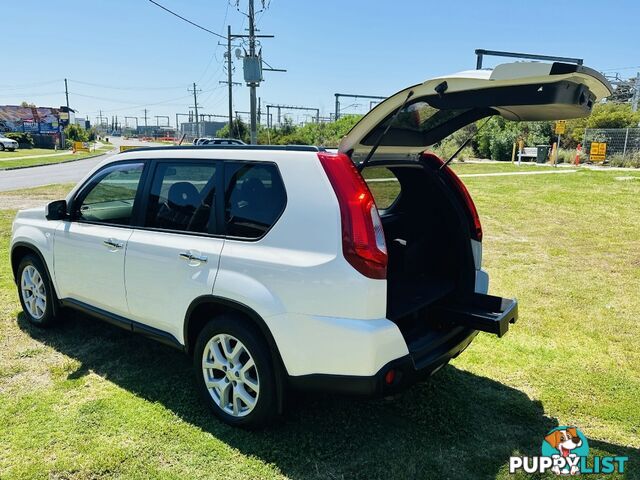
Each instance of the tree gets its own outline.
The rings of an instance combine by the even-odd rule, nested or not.
[[[31,103],[24,101],[21,102],[21,107],[28,108],[36,108],[36,105],[33,103]]]
[[[89,141],[89,136],[88,132],[77,125],[71,124],[64,128],[64,134],[66,139],[71,142],[75,141],[84,142]]]
[[[249,142],[249,130],[246,124],[239,118],[234,119],[232,123],[232,132],[230,136],[229,131],[229,125],[227,124],[222,128],[216,132],[216,137],[229,138],[234,138],[239,139],[245,142]]]
[[[567,121],[567,133],[566,137],[567,141],[563,142],[563,146],[572,148],[583,141],[585,128],[618,128],[637,127],[640,120],[640,112],[632,112],[630,103],[617,103],[609,102],[595,105],[589,117],[571,120]]]

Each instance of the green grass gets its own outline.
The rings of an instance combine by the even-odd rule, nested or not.
[[[467,351],[427,382],[389,399],[358,400],[327,396],[294,396],[282,424],[265,431],[247,433],[216,422],[195,397],[189,359],[174,350],[79,315],[67,314],[61,327],[45,331],[32,328],[22,317],[8,267],[7,245],[13,211],[0,211],[0,478],[303,478],[308,479],[377,478],[514,478],[507,473],[509,455],[538,455],[544,433],[556,425],[577,425],[587,435],[593,454],[631,456],[625,478],[640,478],[640,352],[638,348],[640,308],[640,174],[624,172],[597,172],[584,170],[574,174],[465,178],[479,209],[485,233],[485,268],[491,273],[491,292],[520,299],[520,319],[501,340],[481,333]]]
[[[59,150],[40,148],[21,148],[13,152],[6,150],[0,152],[0,161],[6,158],[21,157],[25,156],[40,155],[48,155],[57,153],[61,152]]]
[[[40,149],[22,150],[15,152],[0,152],[0,170],[18,167],[27,167],[45,165],[59,163],[74,160],[79,160],[91,156],[102,154],[108,152],[113,149],[112,145],[108,144],[94,151],[73,153],[70,150],[68,154],[33,158],[16,158],[12,160],[6,160],[3,158],[26,157],[33,155],[49,155],[53,153],[63,153],[60,151],[56,151],[45,149]]]

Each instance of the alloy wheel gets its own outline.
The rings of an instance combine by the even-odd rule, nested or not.
[[[33,265],[28,265],[22,270],[21,281],[21,295],[28,313],[37,320],[41,319],[45,315],[47,305],[46,290],[44,281],[41,275]]]
[[[242,417],[248,415],[257,404],[260,391],[260,382],[258,372],[252,355],[242,342],[232,335],[220,333],[210,339],[204,350],[202,360],[202,370],[206,387],[212,399],[223,412],[235,417]]]

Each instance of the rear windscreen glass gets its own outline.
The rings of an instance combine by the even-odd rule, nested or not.
[[[458,129],[481,118],[497,113],[489,108],[439,109],[432,106],[424,100],[417,100],[403,108],[394,120],[392,114],[367,134],[362,141],[362,145],[374,145],[387,127],[389,122],[393,121],[389,130],[382,139],[381,146],[424,146],[433,145]]]

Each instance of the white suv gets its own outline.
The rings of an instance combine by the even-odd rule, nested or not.
[[[462,126],[492,115],[521,120],[587,116],[597,98],[610,94],[610,87],[598,73],[576,65],[518,63],[431,80],[398,92],[366,115],[343,140],[337,154],[314,147],[168,147],[131,150],[108,159],[87,176],[65,199],[42,208],[19,211],[13,226],[11,261],[24,312],[31,323],[45,327],[55,322],[62,307],[70,307],[176,347],[193,356],[199,389],[215,414],[232,425],[261,426],[280,412],[287,388],[322,389],[346,393],[377,394],[393,392],[431,374],[462,352],[480,330],[502,336],[517,317],[517,302],[487,294],[488,276],[481,268],[482,230],[476,209],[464,185],[445,163],[425,150]],[[384,181],[370,182],[375,199],[360,172],[364,167]]]

